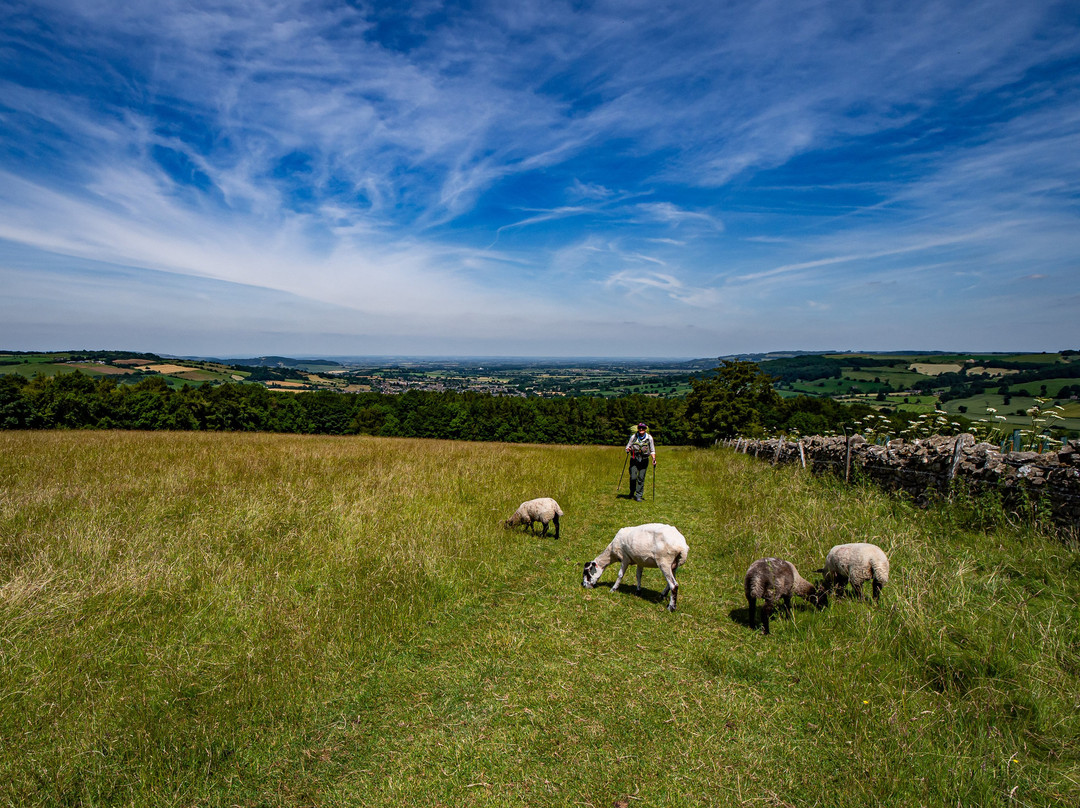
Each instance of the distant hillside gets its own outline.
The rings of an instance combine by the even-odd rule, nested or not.
[[[317,367],[324,368],[338,368],[343,366],[338,362],[325,359],[297,359],[279,356],[265,356],[254,358],[238,358],[223,360],[219,359],[213,360],[236,366],[251,367],[284,368],[297,368],[301,369]]]

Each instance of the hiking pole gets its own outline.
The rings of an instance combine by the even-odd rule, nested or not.
[[[618,492],[621,487],[621,481],[625,472],[626,467],[629,457],[629,453],[626,453],[626,457],[624,459],[624,464],[622,468],[622,472],[620,473],[620,477],[615,494],[618,495]]]
[[[655,503],[655,485],[656,469],[656,465],[654,461],[652,468],[653,475],[652,484],[652,499]]]

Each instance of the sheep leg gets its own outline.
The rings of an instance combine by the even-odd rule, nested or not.
[[[882,587],[882,584],[875,578],[872,583],[873,599],[875,603],[879,603],[879,598]]]
[[[792,609],[792,599],[790,595],[784,595],[783,598],[785,608],[789,615],[790,616]]]
[[[639,566],[638,564],[636,574],[636,590],[638,594],[640,593],[643,568],[640,564]],[[666,589],[665,592],[666,595]]]
[[[548,533],[549,523],[545,521],[541,520],[541,523],[543,527],[542,533],[542,537],[546,537]]]
[[[770,618],[774,605],[771,599],[766,595],[761,611],[762,621],[762,630],[764,635],[770,635]]]
[[[555,514],[553,518],[553,522],[555,527],[555,534],[554,538],[559,540],[560,532],[559,515]]]
[[[676,609],[678,585],[673,570],[670,565],[662,564],[660,568],[668,584],[667,588],[663,591],[665,595],[670,590],[670,599],[668,607],[668,612],[674,612]]]
[[[863,585],[864,581],[861,579],[850,578],[849,582],[854,593],[855,599],[861,602],[863,599]]]
[[[629,560],[623,560],[621,564],[619,573],[615,582],[610,591],[616,591],[620,584],[629,565]]]
[[[751,628],[756,630],[757,626],[756,601],[756,597],[748,596],[747,598],[749,614],[750,626]]]
[[[844,594],[849,580],[845,577],[837,576],[833,585],[834,594],[838,596]]]
[[[676,573],[679,565],[677,558],[676,561],[672,564],[671,569],[671,579],[677,583]],[[671,587],[668,584],[662,594],[662,597],[666,595],[669,591]]]

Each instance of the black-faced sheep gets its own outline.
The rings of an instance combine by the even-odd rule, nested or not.
[[[873,598],[877,603],[882,588],[889,580],[889,561],[884,552],[877,546],[869,543],[851,543],[832,547],[827,555],[824,566],[819,572],[823,573],[826,587],[835,591],[842,591],[846,585],[850,583],[857,599],[862,599],[862,586],[868,580],[872,581]]]
[[[790,614],[791,608],[791,598],[793,594],[798,595],[819,608],[824,608],[827,604],[827,592],[824,587],[816,586],[803,578],[792,563],[776,558],[766,558],[755,561],[747,570],[744,581],[744,588],[749,610],[751,628],[757,628],[756,599],[763,599],[761,614],[764,634],[770,634],[770,616],[775,610],[777,601],[781,599]]]
[[[509,528],[521,525],[528,525],[530,532],[534,532],[534,522],[540,522],[543,526],[542,536],[547,536],[549,523],[553,523],[555,528],[555,538],[559,539],[560,523],[559,518],[563,515],[563,511],[555,500],[549,497],[544,497],[522,502],[512,516],[504,522],[504,527]]]
[[[688,545],[684,536],[673,526],[657,523],[621,528],[606,549],[592,561],[585,563],[583,575],[582,586],[589,588],[596,586],[604,569],[615,561],[622,563],[617,578],[611,589],[616,592],[629,565],[637,565],[637,591],[640,592],[643,567],[659,568],[668,583],[661,596],[662,598],[670,592],[668,610],[672,612],[676,610],[678,586],[675,576],[676,569],[687,561]]]

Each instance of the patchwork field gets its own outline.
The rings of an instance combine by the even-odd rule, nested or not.
[[[913,372],[926,376],[935,376],[947,373],[959,373],[963,366],[959,364],[931,363],[912,363],[909,368]]]
[[[30,378],[38,374],[46,376],[55,376],[61,373],[67,373],[74,372],[75,368],[70,364],[39,361],[7,365],[0,365],[0,374],[14,374]]]
[[[1080,798],[1080,549],[1006,519],[987,501],[966,501],[922,512],[872,489],[851,488],[724,451],[660,448],[655,500],[636,503],[614,496],[624,455],[620,447],[563,447],[251,434],[76,432],[0,433],[0,805],[271,806],[528,805],[657,806],[1076,805]],[[808,577],[834,542],[875,541],[889,552],[894,567],[880,607],[841,598],[819,613],[802,602],[765,637],[748,628],[742,574],[755,557],[789,557]],[[619,592],[581,589],[582,564],[603,549],[618,527],[650,521],[676,524],[691,544],[675,614],[663,610],[658,571],[646,570],[642,597],[634,594],[632,569]],[[539,495],[554,495],[566,510],[559,542],[499,526],[519,501]]]
[[[1003,416],[1009,428],[1031,428],[1032,418],[1027,411],[1038,404],[1034,397],[1011,396],[1006,406],[1004,396],[989,394],[979,396],[952,400],[941,406],[951,414],[962,414],[973,420],[984,418],[990,419],[994,416]],[[1062,404],[1061,419],[1056,419],[1052,422],[1067,430],[1080,430],[1080,402],[1070,401]],[[988,412],[991,407],[995,413]],[[961,407],[966,408],[966,412],[962,411]]]

